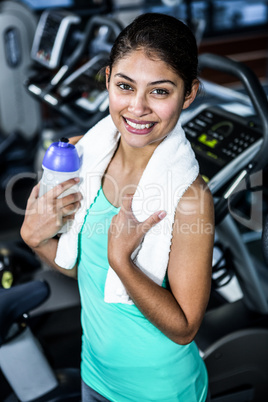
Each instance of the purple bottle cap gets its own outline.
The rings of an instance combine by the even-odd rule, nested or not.
[[[76,149],[74,145],[70,144],[68,139],[63,137],[59,142],[55,142],[50,145],[45,154],[43,161],[43,167],[54,171],[65,172],[73,172],[79,170],[80,166],[80,162],[78,154]]]

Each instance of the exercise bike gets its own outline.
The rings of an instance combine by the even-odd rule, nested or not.
[[[47,300],[50,294],[50,288],[47,282],[34,280],[24,284],[20,284],[9,289],[0,289],[0,367],[11,388],[12,393],[5,398],[0,392],[1,401],[10,402],[17,402],[18,400],[22,402],[31,401],[41,402],[72,401],[70,402],[80,401],[80,373],[79,369],[71,368],[66,368],[57,370],[53,370],[46,356],[38,339],[34,336],[30,326],[27,325],[27,313],[35,309]]]
[[[183,126],[199,161],[201,173],[208,183],[215,201],[216,237],[218,242],[228,249],[231,255],[231,270],[225,269],[225,278],[231,273],[236,277],[243,295],[233,302],[226,298],[217,286],[212,287],[211,299],[213,303],[206,313],[202,324],[196,337],[196,341],[207,367],[212,402],[266,401],[268,392],[268,268],[264,265],[257,267],[241,235],[241,228],[246,227],[250,230],[260,230],[262,217],[262,171],[267,165],[268,143],[268,105],[266,96],[255,74],[244,65],[224,57],[208,54],[202,54],[199,59],[201,69],[210,68],[233,75],[241,81],[248,96],[245,96],[247,105],[251,104],[255,110],[254,119],[242,117],[221,108],[208,105],[202,106],[193,111],[184,122]],[[246,195],[255,196],[255,204],[251,205],[253,211],[248,219],[235,212],[247,203]],[[265,242],[267,242],[267,221],[263,232],[266,233]],[[234,202],[238,205],[237,210],[233,206]]]

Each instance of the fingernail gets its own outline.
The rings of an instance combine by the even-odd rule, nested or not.
[[[75,177],[74,179],[77,183],[78,181],[79,183],[80,179],[79,177]]]
[[[159,218],[162,219],[167,215],[166,211],[161,211],[158,215]]]

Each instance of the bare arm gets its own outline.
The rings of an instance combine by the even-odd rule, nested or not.
[[[76,145],[76,143],[84,136],[82,135],[78,135],[80,136],[76,136],[69,138],[69,143],[74,144],[72,145]]]
[[[191,188],[183,196],[177,208],[168,271],[170,290],[156,284],[134,265],[130,258],[131,253],[137,245],[141,236],[140,232],[144,231],[143,224],[137,224],[136,230],[129,234],[122,231],[122,224],[131,218],[130,208],[125,204],[127,212],[114,217],[112,229],[110,231],[108,252],[109,262],[120,278],[133,301],[146,317],[168,337],[175,342],[181,344],[186,344],[192,341],[201,323],[207,304],[210,292],[212,255],[214,232],[214,217],[213,202],[210,192],[205,188],[202,179],[198,178]],[[154,214],[146,221],[147,229],[160,221],[158,214]],[[116,235],[116,228],[115,224],[119,225],[122,235]],[[197,227],[202,222],[202,228]],[[119,237],[121,246],[118,242]]]
[[[26,210],[24,221],[21,228],[21,236],[27,245],[32,248],[35,253],[45,262],[52,267],[69,276],[76,277],[76,266],[71,270],[63,269],[54,262],[56,255],[58,240],[55,236],[63,225],[70,219],[73,219],[75,213],[80,206],[81,194],[77,193],[71,194],[61,198],[57,197],[78,182],[76,179],[71,179],[60,184],[39,198],[38,196],[39,188],[39,184],[34,187],[28,200]]]
[[[65,269],[56,264],[54,260],[55,260],[57,249],[58,243],[58,239],[49,239],[46,243],[41,245],[37,247],[32,247],[33,251],[38,255],[41,260],[54,269],[55,269],[65,275],[73,278],[77,278],[77,265],[76,265],[71,269]]]

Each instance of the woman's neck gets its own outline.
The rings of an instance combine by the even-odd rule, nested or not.
[[[144,148],[134,148],[130,146],[120,139],[119,145],[116,153],[116,157],[118,161],[122,166],[123,171],[144,170],[154,151],[157,145],[149,145]]]
[[[154,151],[155,147],[135,148],[129,146],[120,139],[118,147],[104,175],[102,183],[103,192],[110,203],[117,207],[121,206],[121,198],[127,193],[135,193],[137,186],[149,160]]]

